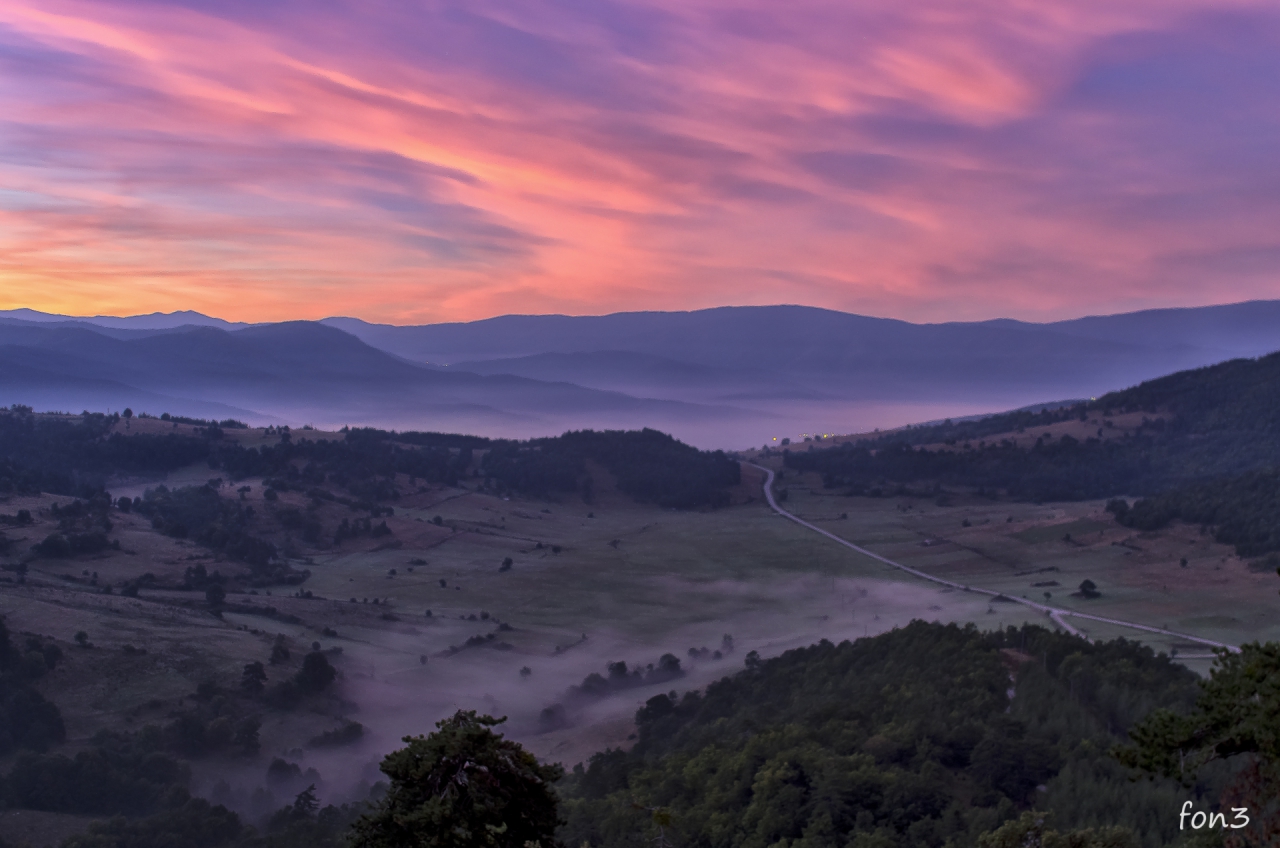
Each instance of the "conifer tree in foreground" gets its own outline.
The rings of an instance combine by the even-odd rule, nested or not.
[[[558,821],[558,801],[552,784],[562,776],[558,765],[542,765],[525,748],[490,729],[506,720],[477,715],[474,711],[461,711],[437,724],[438,730],[426,737],[405,737],[406,747],[387,755],[380,767],[390,780],[389,792],[379,806],[356,822],[351,835],[354,848],[552,848]]]

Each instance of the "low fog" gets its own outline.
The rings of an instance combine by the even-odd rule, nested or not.
[[[258,821],[313,784],[323,804],[364,800],[382,777],[377,767],[383,756],[401,746],[402,737],[432,732],[436,722],[461,709],[508,719],[498,731],[520,742],[541,759],[572,766],[609,747],[629,747],[634,737],[634,712],[657,694],[695,690],[742,670],[749,652],[767,658],[826,639],[835,643],[873,636],[918,618],[942,620],[972,619],[983,615],[987,600],[948,590],[887,580],[830,578],[812,574],[783,580],[700,582],[695,591],[736,599],[755,609],[639,637],[606,628],[564,637],[551,651],[537,654],[517,650],[467,649],[422,655],[424,639],[386,631],[373,643],[349,645],[335,662],[340,672],[339,693],[347,709],[345,718],[365,726],[359,742],[336,749],[272,747],[270,725],[263,726],[261,755],[252,767],[196,766],[194,791]],[[610,663],[622,662],[642,674],[658,667],[664,653],[679,658],[680,676],[592,697],[577,689],[590,674],[608,678]],[[671,593],[694,591],[694,584],[678,578],[665,578]],[[774,610],[761,612],[756,604],[764,597],[774,602]],[[282,625],[276,631],[295,638],[299,634]],[[1003,615],[1022,616],[1020,609],[999,612]],[[511,616],[518,632],[518,615]]]

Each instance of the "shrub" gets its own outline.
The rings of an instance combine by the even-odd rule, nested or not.
[[[295,684],[302,693],[307,694],[320,692],[329,687],[336,677],[336,671],[322,652],[314,651],[306,656],[301,669],[294,678]]]
[[[363,725],[354,721],[347,721],[339,728],[325,732],[314,737],[309,741],[309,745],[316,747],[337,747],[352,744],[358,741],[363,737],[364,731]]]

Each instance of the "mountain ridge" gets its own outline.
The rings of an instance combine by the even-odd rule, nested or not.
[[[1280,350],[1280,301],[1256,301],[1218,306],[1160,309],[1037,324],[1009,319],[921,324],[796,305],[614,313],[602,316],[506,315],[477,321],[408,326],[373,324],[352,318],[236,325],[191,312],[85,319],[16,310],[0,313],[0,363],[29,368],[57,363],[61,374],[39,396],[69,409],[86,396],[85,377],[188,403],[214,403],[262,415],[262,419],[425,429],[469,427],[488,435],[548,435],[559,429],[654,426],[703,447],[736,447],[803,432],[853,432],[1014,408],[1051,398],[1098,396],[1167,373]],[[14,379],[0,378],[0,401],[32,397],[30,379],[19,392]],[[55,356],[80,350],[79,365]],[[66,393],[51,393],[60,379]]]
[[[147,411],[195,414],[191,408],[232,410],[252,420],[337,424],[387,424],[433,429],[468,429],[498,433],[507,428],[538,434],[567,429],[578,416],[623,427],[631,418],[667,425],[678,419],[731,415],[733,410],[660,399],[651,400],[563,383],[551,383],[505,374],[485,375],[437,370],[403,361],[335,328],[312,322],[289,322],[230,331],[200,325],[118,339],[111,328],[99,333],[91,324],[0,324],[0,397],[6,402],[72,410],[105,404],[118,409],[126,405],[163,402],[166,407]]]

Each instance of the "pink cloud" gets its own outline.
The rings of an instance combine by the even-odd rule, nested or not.
[[[1280,178],[1271,156],[1277,133],[1274,96],[1280,25],[1264,3],[1040,3],[1010,0],[914,4],[614,3],[353,4],[328,6],[0,0],[0,209],[0,304],[87,313],[193,308],[250,320],[347,314],[388,321],[457,320],[505,312],[570,312],[792,301],[927,321],[1013,315],[1031,318],[1274,295]]]

